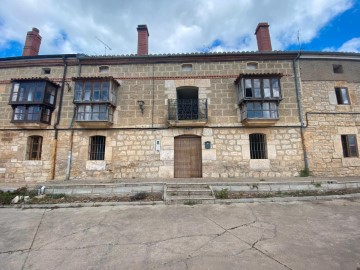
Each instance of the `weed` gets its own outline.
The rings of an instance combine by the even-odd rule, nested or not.
[[[308,170],[304,169],[302,170],[300,170],[299,175],[301,177],[308,177],[310,174]]]
[[[141,192],[137,193],[129,198],[131,199],[129,200],[134,201],[143,200],[147,197],[147,193],[145,192]]]
[[[321,182],[314,182],[312,183],[316,188],[320,188],[321,186]]]
[[[229,193],[227,188],[223,189],[220,189],[222,190],[216,192],[215,195],[217,199],[228,199],[229,197]]]
[[[197,204],[197,202],[193,200],[188,200],[183,203],[185,205],[191,206]]]
[[[251,185],[251,188],[253,189],[257,188],[255,189],[258,189],[258,185],[259,184],[255,183]]]
[[[46,196],[49,198],[54,199],[58,199],[65,198],[66,196],[65,194],[61,193],[59,194],[47,194]]]
[[[265,181],[265,179],[260,179],[261,182]]]
[[[169,195],[176,196],[177,195],[176,192],[171,192],[171,194]]]

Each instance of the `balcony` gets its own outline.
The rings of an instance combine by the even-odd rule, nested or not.
[[[208,108],[207,99],[168,99],[168,122],[170,126],[203,126],[207,123],[208,119]]]
[[[245,102],[247,103],[242,103],[240,107],[241,111],[241,119],[242,123],[246,125],[259,126],[269,126],[275,124],[279,119],[278,106],[278,102]]]

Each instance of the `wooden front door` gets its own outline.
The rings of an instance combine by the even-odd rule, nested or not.
[[[198,178],[202,177],[202,158],[201,137],[195,136],[180,136],[175,138],[174,166],[174,178]]]

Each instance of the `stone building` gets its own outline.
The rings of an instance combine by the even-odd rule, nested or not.
[[[157,178],[210,178],[279,177],[298,176],[301,170],[319,176],[359,176],[360,168],[357,145],[359,127],[360,55],[351,53],[331,53],[272,51],[268,23],[260,23],[256,29],[259,52],[204,53],[155,55],[148,55],[149,32],[146,25],[138,25],[138,50],[136,55],[112,56],[89,56],[81,54],[49,55],[38,55],[41,39],[39,31],[35,28],[27,34],[23,57],[0,58],[0,182],[24,181],[29,182],[56,180]]]

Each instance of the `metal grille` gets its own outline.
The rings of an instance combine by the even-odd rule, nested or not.
[[[28,152],[27,154],[28,160],[41,160],[42,142],[43,138],[40,136],[30,136],[28,139]]]
[[[249,135],[250,143],[250,153],[251,159],[267,159],[267,154],[266,139],[266,135],[264,134],[251,134]]]
[[[105,145],[106,137],[104,136],[93,136],[91,137],[90,138],[89,157],[90,160],[104,160],[105,152]]]
[[[207,104],[207,99],[168,99],[168,106],[169,120],[207,120],[208,111]]]

